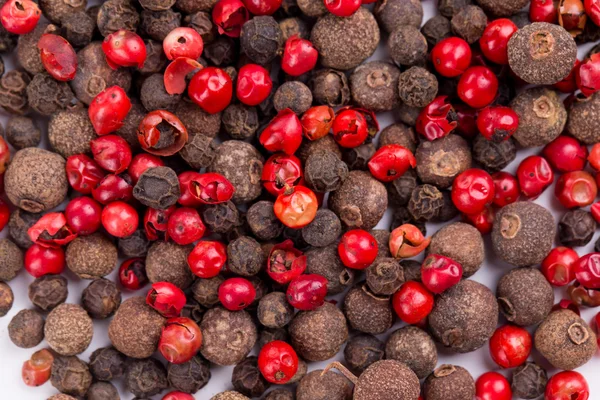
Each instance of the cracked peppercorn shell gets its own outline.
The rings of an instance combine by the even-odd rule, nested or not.
[[[385,354],[385,346],[383,342],[373,335],[361,333],[352,337],[345,346],[344,353],[344,359],[350,370],[360,375],[365,369],[375,362],[382,360]]]
[[[306,185],[311,189],[318,193],[322,193],[331,192],[339,189],[348,175],[348,167],[335,153],[328,151],[322,151],[311,154],[306,160],[304,170],[304,177],[306,181]]]
[[[270,386],[270,384],[262,375],[258,367],[258,357],[254,356],[248,356],[233,368],[231,380],[233,386],[235,390],[244,395],[250,396],[252,398],[261,397]]]
[[[331,371],[324,372],[321,368],[310,372],[303,377],[296,388],[296,400],[348,400],[352,398],[352,386],[350,381],[342,375]]]
[[[86,310],[91,317],[97,319],[105,319],[114,314],[116,310],[121,304],[121,293],[114,282],[102,278],[92,281],[87,288],[83,290],[81,300],[82,307]]]
[[[147,76],[152,74],[159,73],[164,69],[169,61],[167,58],[163,48],[162,41],[157,41],[150,39],[144,39],[147,55],[146,60],[143,67],[138,69],[143,76]]]
[[[366,282],[370,290],[374,295],[381,296],[391,296],[396,292],[405,281],[403,269],[398,260],[391,258],[378,258],[365,270],[366,276]]]
[[[473,141],[472,156],[473,160],[482,166],[487,172],[492,173],[502,170],[516,158],[516,148],[514,140],[510,138],[507,140],[497,143],[488,140],[478,134]]]
[[[193,298],[201,305],[207,308],[211,308],[215,306],[219,302],[218,293],[218,289],[221,284],[225,281],[225,278],[220,275],[214,276],[216,277],[205,279],[197,279],[194,283],[191,289]]]
[[[214,160],[219,144],[216,139],[200,134],[189,134],[188,141],[179,152],[180,157],[192,168],[198,170],[200,169],[209,167]]]
[[[418,29],[412,26],[407,25],[396,28],[389,36],[387,43],[388,50],[391,57],[395,64],[401,67],[408,67],[416,65],[421,65],[425,63],[427,58],[428,46],[425,38]]]
[[[282,234],[284,227],[280,220],[276,216],[273,209],[274,204],[270,201],[263,200],[255,203],[249,207],[246,215],[246,219],[251,230],[255,237],[260,240],[267,241],[275,239]]]
[[[85,11],[81,11],[66,16],[63,20],[62,27],[65,32],[65,37],[70,44],[75,48],[87,46],[92,41],[95,29],[96,29],[96,21],[91,18]]]
[[[6,130],[6,140],[17,150],[28,147],[37,147],[41,140],[41,132],[39,128],[37,128],[32,118],[20,116],[13,116],[8,119]]]
[[[516,268],[505,274],[500,280],[496,289],[496,293],[501,311],[508,321],[520,326],[529,326],[538,324],[548,316],[551,311],[554,304],[554,292],[552,287],[541,272],[535,268]]]
[[[444,39],[453,36],[450,20],[446,17],[442,15],[436,15],[428,20],[421,28],[421,32],[426,39],[430,50],[439,42]],[[439,8],[437,9],[441,12]]]
[[[348,322],[353,329],[361,332],[375,334],[381,334],[390,329],[393,323],[393,314],[389,296],[379,296],[371,293],[367,285],[363,283],[350,289],[344,298],[343,309]]]
[[[0,281],[10,281],[15,278],[23,267],[23,251],[14,243],[9,239],[3,237],[0,241]]]
[[[264,398],[264,400],[295,400],[295,396],[294,393],[285,389],[277,389],[270,391]]]
[[[68,284],[67,279],[60,275],[44,275],[44,276],[37,278],[29,285],[28,292],[28,296],[32,304],[44,311],[50,311],[60,304],[64,303],[68,296]]]
[[[354,395],[353,400],[379,400],[383,399],[404,400],[417,400],[420,392],[420,384],[416,375],[403,363],[393,360],[382,360],[373,364],[362,373],[355,385]]]
[[[39,5],[45,17],[52,22],[61,25],[68,16],[81,11],[85,11],[87,4],[87,0],[73,0],[69,1],[59,0],[39,0]]]
[[[399,75],[398,82],[398,95],[400,100],[405,104],[412,107],[425,107],[434,100],[438,92],[438,82],[435,76],[424,68],[415,66],[410,68]]]
[[[133,234],[124,238],[118,238],[118,249],[120,253],[124,256],[128,258],[139,257],[145,257],[150,244],[146,236],[144,229],[137,229]]]
[[[495,295],[485,286],[477,282],[469,280],[463,280],[437,297],[434,307],[428,318],[430,331],[434,339],[457,353],[467,353],[478,349],[485,345],[494,332],[498,322],[498,306]]]
[[[351,93],[353,102],[356,106],[375,112],[389,111],[399,106],[398,81],[400,74],[400,70],[394,65],[388,62],[376,61],[370,61],[359,66],[354,70],[350,76]]]
[[[260,323],[264,326],[271,328],[281,328],[285,326],[290,322],[294,315],[294,309],[287,301],[286,294],[282,292],[273,292],[265,295],[258,303],[257,316]]]
[[[488,23],[487,17],[483,10],[480,7],[472,5],[468,5],[455,14],[451,19],[451,27],[454,34],[468,42],[470,44],[477,42],[481,37]]]
[[[95,350],[91,355],[89,361],[89,369],[94,379],[100,381],[111,381],[120,378],[125,372],[125,365],[127,360],[126,356],[119,352],[113,347],[106,347]]]
[[[393,332],[389,337],[385,345],[385,358],[395,360],[404,363],[416,374],[419,379],[423,379],[433,372],[438,360],[437,350],[434,342],[430,335],[422,329],[415,326],[406,326]]]
[[[279,112],[289,108],[296,114],[300,115],[307,111],[311,106],[313,99],[311,91],[304,83],[297,81],[290,81],[284,83],[276,89],[273,99],[273,103],[276,111]]]
[[[48,314],[44,328],[44,332],[45,338],[50,347],[59,354],[65,356],[72,356],[81,353],[86,350],[91,342],[94,330],[92,320],[85,310],[80,305],[64,303],[57,306]]]
[[[568,247],[577,247],[584,246],[590,242],[596,230],[596,222],[591,213],[580,209],[567,211],[562,217],[558,225],[558,239],[561,244]]]
[[[241,104],[231,104],[223,111],[222,118],[222,124],[225,131],[232,139],[241,140],[252,138],[256,134],[259,124],[257,109],[255,107],[251,107]]]
[[[324,151],[329,151],[335,154],[340,160],[342,157],[342,153],[339,145],[335,141],[332,135],[327,135],[315,141],[303,140],[301,145],[297,152],[296,151],[296,155],[305,165],[310,155]]]
[[[161,210],[165,210],[177,203],[180,196],[180,187],[177,175],[171,168],[163,166],[149,168],[142,173],[133,189],[133,197],[143,204],[149,207]]]
[[[249,313],[243,310],[232,312],[220,306],[207,310],[200,325],[203,336],[203,344],[200,352],[204,358],[212,363],[223,366],[236,364],[245,358],[255,345],[257,338],[257,328]]]
[[[299,38],[308,40],[310,36],[310,31],[311,25],[306,22],[298,17],[290,17],[279,21],[279,26],[282,32],[284,43],[292,36],[297,35]]]
[[[416,28],[420,28],[423,18],[423,8],[420,0],[379,0],[376,5],[373,12],[380,26],[385,32],[390,33],[400,26],[412,26]]]
[[[514,369],[512,374],[511,387],[513,394],[517,397],[532,400],[538,398],[544,394],[548,380],[547,372],[544,368],[533,362],[528,362]]]
[[[12,114],[22,115],[28,112],[29,106],[27,99],[27,93],[26,89],[31,80],[29,76],[26,72],[18,70],[11,70],[4,74],[0,79],[0,106],[6,111]]]
[[[476,228],[471,225],[461,222],[455,222],[444,226],[433,235],[429,246],[427,250],[428,254],[438,254],[452,259],[461,264],[463,271],[463,277],[467,278],[475,274],[481,267],[485,258],[485,249],[482,235]]]
[[[573,312],[567,309],[563,309],[550,313],[546,318],[538,327],[534,336],[534,346],[549,363],[556,368],[564,370],[573,370],[587,363],[597,351],[596,335],[586,322]]]
[[[12,308],[14,300],[14,294],[11,288],[8,284],[4,282],[0,282],[0,317],[5,317]]]
[[[386,145],[395,144],[401,145],[409,150],[414,154],[417,149],[418,141],[413,128],[401,123],[396,123],[388,126],[382,130],[379,136],[378,149]]]
[[[570,104],[568,112],[568,120],[566,124],[566,130],[575,138],[585,144],[594,144],[600,142],[600,134],[597,129],[600,118],[600,94],[595,93],[588,97],[576,96],[574,101]]]
[[[510,204],[500,209],[496,216],[491,236],[493,249],[496,255],[505,262],[517,266],[527,266],[540,264],[550,251],[552,247],[556,233],[556,225],[552,214],[544,207],[535,203],[522,201]]]
[[[411,216],[417,221],[429,221],[435,218],[439,213],[444,203],[442,192],[433,185],[425,184],[421,185],[418,185],[413,191],[410,199],[408,203],[407,208]]]
[[[308,361],[323,361],[329,359],[339,352],[340,348],[348,340],[348,329],[346,319],[343,313],[333,304],[326,302],[320,307],[311,311],[302,311],[296,314],[289,326],[288,330],[291,338],[291,342],[298,355]]]
[[[495,17],[507,17],[515,14],[520,11],[528,4],[528,0],[476,0],[477,3],[487,12]]]
[[[166,91],[163,74],[152,74],[143,81],[140,91],[140,101],[147,111],[164,110],[175,112],[176,109],[182,98],[181,94],[170,94]]]
[[[306,272],[310,274],[317,274],[326,278],[328,282],[327,289],[327,295],[339,294],[352,285],[354,281],[354,272],[343,265],[339,257],[337,249],[337,244],[333,243],[324,247],[314,247],[304,252],[307,258],[306,263]]]
[[[35,75],[27,87],[27,93],[28,103],[31,108],[38,113],[44,116],[49,116],[61,110],[65,109],[72,104],[75,97],[67,82],[60,82],[56,80],[46,72]]]
[[[368,170],[368,163],[375,153],[377,149],[373,143],[363,143],[363,144],[354,148],[348,148],[343,150],[342,158],[348,167],[349,170]]]
[[[231,201],[226,201],[228,202],[218,204],[208,205],[201,210],[202,213],[201,218],[208,229],[213,233],[226,234],[230,232],[235,228],[240,226],[243,224],[239,212],[235,206]]]
[[[85,395],[92,383],[92,376],[86,363],[75,356],[56,356],[53,361],[51,370],[50,383],[58,390],[64,394],[72,395],[79,398]]]
[[[431,184],[443,189],[449,187],[457,176],[468,169],[472,167],[472,155],[468,144],[460,135],[450,134],[443,138],[432,141],[425,141],[420,144],[415,153],[417,164],[416,171],[421,181],[426,184]]]
[[[165,367],[157,360],[153,358],[138,360],[133,360],[128,366],[124,377],[126,390],[139,397],[150,397],[159,393],[168,388],[167,375]]]
[[[341,222],[335,213],[328,209],[319,209],[313,221],[309,224],[301,229],[301,234],[304,241],[308,244],[314,247],[324,247],[329,245],[335,243],[341,234],[342,230]]]
[[[331,107],[342,106],[348,104],[351,98],[350,86],[347,77],[343,72],[332,69],[320,69],[313,74],[309,82],[309,86],[313,95],[313,100],[318,104],[327,105]]]
[[[265,264],[265,256],[259,243],[253,238],[246,236],[242,236],[230,242],[227,247],[227,255],[228,269],[235,274],[246,277],[252,276],[258,274],[263,268]]]
[[[214,396],[209,400],[250,400],[249,398],[243,395],[236,391],[226,391],[224,392],[218,393],[218,394]]]
[[[405,224],[409,224],[413,225],[419,229],[424,236],[426,236],[427,229],[426,228],[426,221],[422,220],[416,220],[410,212],[407,207],[399,207],[393,210],[391,225],[389,229],[393,230]],[[387,247],[389,248],[389,243]]]
[[[148,278],[151,283],[162,282],[169,282],[183,290],[187,289],[194,281],[194,276],[191,272],[187,263],[187,258],[193,247],[193,245],[182,246],[171,242],[157,241],[152,244],[148,251],[146,259],[146,271]]]
[[[241,52],[247,56],[254,62],[261,65],[266,65],[275,59],[275,58],[281,50],[283,45],[283,35],[278,23],[272,16],[257,16],[243,23],[240,35]]]
[[[119,394],[117,390],[114,385],[108,382],[95,382],[90,386],[86,395],[86,400],[120,400]]]
[[[368,58],[373,55],[380,41],[380,30],[373,14],[365,8],[361,7],[352,16],[343,18],[328,13],[318,19],[311,32],[311,41],[319,53],[321,65],[327,68],[332,68],[340,70],[348,70],[356,67]]]
[[[27,230],[38,221],[42,214],[31,213],[21,209],[17,209],[11,213],[8,223],[8,233],[11,240],[23,249],[27,249],[34,244],[29,237]]]
[[[429,375],[425,381],[423,389],[424,396],[429,400],[461,400],[472,399],[475,395],[475,382],[471,374],[465,369],[459,366],[445,364],[442,365]]]
[[[79,236],[69,243],[66,249],[65,256],[67,267],[81,279],[94,279],[103,277],[109,274],[115,269],[118,259],[118,251],[112,240],[102,233],[98,232],[87,236]]]
[[[33,30],[26,34],[18,36],[18,43],[16,49],[16,53],[18,64],[28,72],[31,76],[45,71],[37,45],[42,35],[48,33],[58,34],[59,29],[57,26],[44,21],[40,21]]]
[[[163,41],[171,31],[181,26],[181,14],[169,9],[170,10],[156,11],[143,10],[140,15],[140,21],[139,30],[141,34],[159,42]]]
[[[25,309],[20,311],[12,318],[7,327],[8,335],[13,344],[20,348],[31,348],[37,346],[44,338],[44,320],[41,314],[34,310]]]
[[[169,363],[167,366],[167,377],[169,385],[172,389],[183,392],[193,394],[197,392],[202,388],[207,385],[211,377],[210,366],[208,362],[204,360],[199,356],[194,356],[192,359],[184,363],[178,364]]]
[[[85,153],[91,153],[90,141],[96,138],[96,133],[85,108],[78,108],[76,109],[68,109],[59,111],[52,116],[48,125],[48,138],[51,146],[54,151],[64,157],[67,158],[73,155]]]

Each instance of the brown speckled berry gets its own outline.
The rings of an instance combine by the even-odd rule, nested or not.
[[[385,355],[386,359],[392,359],[406,364],[416,374],[419,379],[423,379],[433,372],[438,360],[437,349],[433,340],[429,334],[423,330],[415,326],[406,326],[393,332],[389,337],[385,346]]]
[[[51,311],[46,320],[44,331],[46,340],[51,348],[59,354],[66,356],[70,356],[79,354],[86,350],[91,342],[93,334],[93,325],[91,319],[87,313],[81,306],[74,304],[61,304]]]
[[[471,225],[460,222],[456,222],[444,226],[431,237],[431,241],[427,251],[431,254],[439,254],[450,258],[460,263],[463,269],[463,277],[468,278],[477,272],[483,263],[485,256],[485,251],[483,239],[481,233]],[[460,242],[460,246],[456,245]]]
[[[78,237],[70,243],[67,247],[65,255],[67,266],[69,269],[83,279],[96,279],[107,275],[113,271],[117,264],[118,256],[117,246],[104,234],[98,232],[91,235]]]

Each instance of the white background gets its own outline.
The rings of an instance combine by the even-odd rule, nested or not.
[[[34,279],[23,270],[18,277],[9,283],[15,293],[15,303],[8,315],[0,319],[0,393],[0,399],[38,400],[45,399],[58,392],[48,383],[38,388],[27,387],[21,380],[21,365],[34,351],[46,347],[44,342],[34,349],[20,349],[13,345],[8,336],[7,327],[10,320],[19,310],[32,307],[27,295],[28,286]],[[469,370],[475,379],[484,372],[499,369],[489,356],[487,346],[475,352],[464,355],[455,355],[438,346],[439,354],[439,364],[450,363],[462,366]],[[499,278],[511,267],[496,259],[486,236],[486,260],[480,271],[471,278],[486,285],[494,291]],[[207,399],[220,392],[231,388],[231,375],[232,367],[222,367],[212,366],[212,377],[208,385],[202,389],[194,396],[198,399]],[[600,358],[597,354],[588,364],[578,369],[588,380],[591,393],[590,399],[600,399],[600,382],[597,378],[600,367]],[[86,362],[93,350],[110,344],[106,332],[108,321],[94,320],[94,336],[91,345],[80,357]],[[81,292],[91,281],[83,281],[67,271],[65,273],[69,280],[69,295],[67,303],[79,303]],[[543,205],[551,210],[557,221],[565,211],[553,196],[554,184],[535,202]],[[517,159],[505,170],[514,173],[520,160],[529,155],[539,153],[542,149],[519,150]],[[425,11],[424,22],[437,13],[435,0],[422,0]],[[588,246],[576,249],[580,256],[593,251],[593,246],[599,235],[597,231]],[[392,113],[386,113],[381,115],[379,120],[383,128],[394,121]],[[125,392],[121,381],[112,382],[119,388],[123,400],[133,399],[131,394]],[[599,309],[583,309],[582,317],[589,322]],[[388,229],[390,221],[390,209],[378,227]],[[373,59],[388,59],[384,49],[381,45]],[[548,368],[548,365],[535,351],[531,358]],[[564,289],[556,289],[556,302],[567,295]],[[428,235],[433,234],[440,226],[428,223]],[[580,48],[579,58],[581,59],[592,45],[587,45]],[[309,369],[323,368],[328,362],[310,364]],[[14,61],[4,56],[8,71],[14,67]],[[0,114],[0,119],[5,126],[7,119],[7,114]],[[340,352],[335,359],[343,361],[343,356]],[[117,275],[113,273],[108,278],[115,280]],[[509,377],[510,371],[499,371]],[[389,333],[401,326],[399,322]],[[132,294],[124,292],[124,299]],[[146,292],[142,290],[135,294],[142,295]],[[92,0],[89,4],[96,4],[98,0]],[[553,374],[556,370],[550,369],[548,373]],[[166,392],[154,398],[160,399]],[[1,235],[6,235],[6,229]],[[383,340],[388,335],[382,335]]]

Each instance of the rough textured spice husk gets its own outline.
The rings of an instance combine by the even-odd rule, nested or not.
[[[275,389],[267,394],[264,400],[295,400],[295,398],[294,393],[285,389]]]
[[[421,263],[415,260],[401,260],[401,264],[403,268],[405,277],[405,281],[412,281],[421,282]]]
[[[353,102],[359,107],[376,112],[389,111],[399,106],[400,102],[398,88],[398,83],[400,75],[400,70],[394,65],[390,63],[379,61],[370,61],[359,66],[353,71],[350,77],[351,91]],[[412,0],[420,3],[418,0]]]
[[[577,58],[577,46],[571,35],[561,26],[543,22],[535,22],[520,29],[511,37],[507,45],[509,66],[514,73],[527,83],[543,85],[550,85],[560,81],[569,75]]]
[[[257,345],[259,349],[263,347],[266,344],[276,340],[279,340],[289,342],[289,336],[286,328],[270,329],[272,328],[265,328],[260,331]],[[302,365],[302,363],[299,364]]]
[[[130,298],[122,303],[110,323],[108,331],[108,335],[114,347],[122,353],[133,358],[145,358],[150,356],[156,351],[157,347],[165,320],[162,316],[146,304],[144,297],[139,296]]]
[[[66,301],[68,294],[68,284],[67,279],[60,275],[45,275],[36,279],[29,285],[28,292],[28,297],[33,304],[44,311],[49,311],[58,305]]]
[[[387,44],[390,56],[396,65],[401,66],[411,66],[424,64],[426,60],[428,47],[426,39],[416,27],[404,25],[397,28],[390,34]]]
[[[37,147],[41,140],[41,131],[36,126],[32,118],[19,116],[13,116],[8,120],[6,128],[6,140],[17,150],[28,147]]]
[[[573,312],[569,310],[565,309],[553,312],[541,323],[535,332],[534,339],[535,348],[556,368],[566,370],[576,369],[589,361],[597,351],[596,335],[586,322]]]
[[[310,274],[317,274],[325,277],[328,281],[327,291],[329,295],[339,294],[354,283],[354,272],[344,266],[339,258],[336,243],[320,248],[312,248],[306,251],[307,261],[306,272]]]
[[[25,309],[20,311],[13,317],[8,325],[8,335],[14,345],[21,348],[31,348],[37,346],[44,338],[44,320],[41,314],[37,311]]]
[[[288,108],[297,114],[300,115],[309,109],[312,103],[313,99],[311,91],[304,83],[297,81],[290,81],[284,83],[276,89],[273,99],[274,108],[279,112]]]
[[[202,134],[189,134],[188,141],[179,152],[179,155],[187,162],[190,167],[197,170],[209,167],[214,159],[219,144],[216,140]]]
[[[516,266],[526,266],[539,264],[551,250],[556,232],[556,225],[552,214],[542,206],[531,202],[517,202],[504,207],[497,213],[491,237],[495,254],[503,260]]]
[[[89,142],[97,137],[89,118],[87,110],[81,108],[76,109],[71,109],[60,111],[51,117],[48,127],[48,138],[53,150],[66,158],[76,154],[91,152]]]
[[[392,257],[391,253],[389,249],[389,243],[390,231],[383,229],[375,229],[368,232],[373,236],[377,242],[378,246],[378,250],[377,259],[388,258]]]
[[[126,257],[145,257],[147,253],[150,243],[146,236],[144,229],[137,229],[133,234],[127,237],[118,239],[118,249],[121,254]]]
[[[536,399],[544,394],[548,380],[547,372],[544,368],[532,362],[528,362],[518,367],[513,371],[511,387],[513,394],[517,397],[525,399]]]
[[[199,11],[210,11],[216,3],[216,0],[176,0],[176,7],[186,14],[192,14]]]
[[[352,328],[361,332],[375,334],[382,334],[392,327],[393,319],[393,314],[389,296],[378,296],[370,292],[370,291],[365,283],[351,289],[345,296],[343,306],[346,317],[349,323]]]
[[[339,189],[348,175],[348,167],[335,153],[328,151],[322,151],[311,154],[306,161],[304,169],[304,176],[307,186],[316,192],[323,193],[334,191]]]
[[[78,400],[73,397],[65,394],[57,394],[52,396],[47,400]]]
[[[64,201],[67,193],[68,187],[65,171],[65,159],[58,154],[39,148],[25,148],[15,153],[5,173],[4,182],[6,195],[13,204],[29,212],[36,213],[46,211],[57,206]]]
[[[368,170],[368,163],[375,153],[377,149],[373,143],[364,143],[359,146],[354,148],[344,149],[343,154],[343,160],[347,165],[350,170]]]
[[[436,218],[444,205],[444,200],[442,192],[433,185],[425,184],[423,185],[418,185],[413,191],[407,206],[407,209],[411,217],[416,221],[425,222]]]
[[[195,356],[190,361],[180,364],[173,364],[169,363],[167,367],[167,375],[169,386],[175,390],[181,391],[187,393],[194,394],[206,385],[209,381],[211,377],[210,366],[208,362],[204,360],[199,356]]]
[[[257,315],[260,322],[263,325],[270,328],[279,328],[283,327],[289,323],[293,317],[294,313],[294,309],[287,301],[285,293],[279,292],[273,292],[266,295],[259,301],[258,306]]]
[[[321,64],[325,67],[343,70],[352,69],[360,64],[374,53],[380,40],[380,33],[378,25],[372,13],[365,8],[360,7],[355,14],[346,18],[337,17],[329,13],[319,19],[312,29],[311,36],[311,41],[319,52]]]
[[[0,281],[10,281],[15,278],[23,267],[23,251],[14,243],[10,239],[2,238],[0,241]]]
[[[366,282],[371,292],[380,296],[391,296],[396,292],[405,281],[403,269],[399,261],[394,258],[378,258],[365,270]]]
[[[259,126],[258,114],[256,107],[251,107],[241,104],[230,104],[223,112],[222,122],[224,130],[234,139],[241,140],[251,138],[256,132]]]
[[[340,148],[333,138],[333,135],[327,135],[315,141],[303,140],[301,145],[296,154],[297,157],[305,164],[310,156],[311,155],[323,151],[329,151],[337,155],[340,160],[342,157],[342,153]]]
[[[497,17],[504,17],[513,15],[519,11],[528,4],[528,0],[504,0],[500,1],[496,0],[476,0],[478,4],[488,12],[493,15]]]
[[[30,75],[34,75],[46,71],[41,61],[40,50],[36,47],[39,40],[44,33],[57,33],[58,27],[41,20],[36,26],[34,30],[27,34],[18,36],[18,42],[16,50],[17,58],[19,65],[23,67]]]
[[[87,1],[85,0],[64,1],[48,0],[40,0],[39,3],[41,9],[46,17],[51,21],[58,24],[62,23],[67,16],[80,11],[84,11],[87,5]]]
[[[188,101],[181,101],[177,106],[175,114],[179,117],[189,133],[199,134],[213,138],[218,134],[221,126],[221,113],[209,114],[195,104]]]
[[[481,8],[473,5],[468,5],[453,16],[451,20],[451,24],[452,30],[456,36],[460,37],[470,44],[477,42],[481,37],[487,25],[488,21],[487,16]]]
[[[376,5],[374,11],[375,16],[380,26],[385,32],[390,33],[399,27],[409,25],[418,28],[420,27],[423,19],[423,8],[421,2],[418,0],[379,0]]]
[[[175,204],[180,196],[180,188],[177,173],[168,167],[160,166],[147,169],[142,173],[133,190],[133,196],[144,205],[157,209],[164,210]]]
[[[194,277],[187,263],[187,257],[193,248],[193,245],[181,246],[174,243],[168,242],[157,241],[150,246],[146,259],[146,272],[150,282],[154,283],[164,281],[172,283],[182,289],[188,288],[194,282]]]
[[[140,101],[147,111],[151,111],[163,109],[171,112],[175,111],[182,98],[181,94],[170,94],[166,91],[163,74],[153,74],[145,79],[141,85],[140,94]]]
[[[257,329],[250,315],[245,311],[232,312],[227,310],[222,307],[216,307],[207,311],[201,323],[200,328],[203,334],[203,345],[201,349],[202,356],[212,363],[219,365],[233,365],[238,363],[246,357],[253,347],[257,339]]]
[[[411,67],[400,75],[398,81],[398,94],[401,101],[411,107],[424,107],[434,100],[438,91],[438,82],[436,77],[426,69],[421,67]]]
[[[449,19],[442,15],[436,15],[428,20],[421,29],[421,32],[427,40],[430,50],[440,41],[446,38],[453,36],[451,28],[451,24]],[[438,6],[438,11],[442,12],[441,10]]]
[[[463,138],[455,134],[451,134],[443,138],[432,141],[425,141],[420,144],[415,153],[417,164],[416,170],[419,177],[423,183],[435,185],[439,188],[446,188],[450,186],[454,180],[454,178],[472,166],[472,158],[469,146]]]
[[[485,249],[482,235],[476,228],[471,225],[460,222],[456,222],[444,226],[431,237],[431,242],[427,250],[429,254],[439,254],[450,258],[461,264],[463,269],[463,277],[468,278],[477,272],[481,266],[485,258]]]
[[[472,158],[490,173],[494,173],[503,169],[516,158],[516,148],[514,139],[510,138],[502,142],[498,143],[493,142],[486,139],[481,135],[477,135],[473,142]]]
[[[11,213],[8,224],[8,231],[10,239],[22,249],[28,249],[33,243],[30,239],[27,232],[29,228],[37,222],[42,214],[30,213],[21,209],[17,209]]]
[[[258,367],[258,357],[254,356],[249,356],[236,365],[233,370],[231,379],[234,389],[243,394],[252,397],[260,397],[269,388],[270,384],[262,375]]]
[[[309,40],[310,32],[311,25],[298,17],[290,17],[279,21],[279,26],[282,31],[283,37],[284,42],[288,40],[291,36],[296,35],[300,38]]]
[[[386,359],[392,359],[404,363],[416,374],[419,379],[424,379],[432,372],[437,364],[438,359],[436,346],[433,340],[427,332],[415,326],[407,326],[393,332],[388,339],[385,346],[385,355]]]
[[[276,20],[271,16],[258,16],[247,21],[242,27],[240,37],[240,41],[242,52],[250,58],[254,62],[261,65],[265,65],[273,61],[280,51],[283,45],[283,35]]]
[[[342,375],[329,371],[323,373],[323,370],[319,369],[306,374],[299,383],[296,389],[296,400],[352,400],[352,386],[350,381]]]
[[[567,112],[563,103],[560,99],[557,92],[547,88],[540,87],[526,89],[520,93],[511,101],[510,106],[519,117],[519,126],[512,137],[523,147],[535,147],[544,145],[550,142],[560,135],[564,128],[567,121]],[[586,113],[586,120],[589,118]]]
[[[475,395],[475,381],[469,372],[465,369],[459,366],[449,365],[443,365],[438,368],[425,380],[423,394],[429,400],[461,400],[472,399]]]
[[[139,102],[132,98],[131,100],[132,104],[131,109],[123,121],[123,126],[114,133],[126,140],[134,153],[140,151],[141,147],[138,139],[137,132],[139,125],[147,113],[143,106]]]
[[[164,40],[169,33],[181,25],[181,14],[170,9],[163,11],[151,11],[145,10],[141,12],[140,31],[143,36],[148,36],[153,39],[160,42]]]
[[[14,295],[11,288],[8,284],[4,282],[0,282],[0,317],[4,317],[11,310],[14,300]]]
[[[26,88],[31,79],[25,71],[15,70],[9,71],[0,78],[0,94],[3,94],[0,98],[0,106],[6,111],[10,113],[20,115],[24,114],[30,109],[27,100],[27,95]]]
[[[197,279],[191,289],[193,298],[201,305],[207,308],[211,308],[219,302],[218,295],[218,289],[221,283],[226,279],[220,275],[215,276],[215,277],[207,279]]]
[[[276,216],[273,209],[273,202],[264,200],[255,203],[249,207],[246,218],[252,232],[258,239],[266,241],[275,239],[276,237],[280,236],[283,231],[284,227],[280,220]]]
[[[361,333],[351,338],[346,345],[344,351],[344,357],[346,365],[355,373],[359,375],[368,367],[375,362],[382,360],[385,354],[385,347],[384,343],[374,336],[370,334],[363,334]]]
[[[322,69],[316,71],[311,78],[309,82],[309,86],[313,94],[313,98],[317,104],[329,105],[331,107],[346,105],[350,100],[350,89],[347,77],[343,72],[332,69]]]
[[[484,346],[495,330],[498,322],[498,305],[494,294],[485,286],[477,282],[469,280],[463,280],[437,297],[434,307],[428,318],[431,333],[434,339],[457,353],[468,353]]]
[[[243,395],[236,391],[227,391],[218,394],[210,398],[212,399],[209,400],[250,400],[249,398]]]
[[[92,376],[88,368],[87,364],[75,356],[59,356],[54,358],[51,371],[50,383],[57,389],[65,394],[81,397],[85,395],[92,383]]]
[[[89,369],[95,380],[104,381],[111,381],[120,378],[125,372],[125,365],[127,360],[126,356],[119,352],[114,347],[106,347],[95,350],[90,356]]]
[[[341,222],[335,213],[328,209],[319,209],[313,221],[308,225],[301,229],[302,237],[307,244],[316,247],[325,247],[335,242],[340,235],[342,230]]]
[[[418,141],[413,128],[410,127],[402,123],[396,123],[388,126],[380,132],[378,145],[379,149],[383,146],[391,144],[398,144],[408,149],[414,153],[417,148]]]
[[[114,282],[104,279],[98,279],[91,282],[85,290],[82,293],[81,303],[84,308],[92,318],[100,319],[104,319],[114,314],[114,313],[121,304],[121,293]]]
[[[112,272],[116,265],[118,260],[118,254],[117,247],[108,237],[103,234],[98,232],[87,236],[80,236],[75,239],[67,246],[66,253],[66,262],[69,269],[83,279],[96,279],[107,275]]]
[[[128,391],[139,397],[150,397],[161,392],[168,387],[167,374],[163,365],[157,360],[152,358],[141,360],[134,360],[127,368],[125,378],[125,386]]]
[[[580,209],[567,211],[562,217],[558,225],[558,237],[561,244],[568,247],[577,247],[584,246],[590,242],[596,230],[596,222],[591,213]]]
[[[577,139],[586,144],[592,144],[600,142],[600,133],[597,128],[600,120],[600,94],[595,93],[589,97],[577,96],[571,104],[569,108],[568,119],[566,128],[569,133]]]
[[[266,258],[259,243],[254,239],[248,236],[243,236],[229,243],[227,247],[227,253],[228,269],[234,273],[243,276],[253,276],[259,273],[265,265]]]
[[[45,116],[49,116],[56,112],[63,110],[73,103],[75,97],[67,82],[59,82],[47,73],[37,73],[27,87],[27,94],[29,106],[35,111]]]
[[[91,43],[97,26],[96,21],[89,16],[84,10],[70,14],[63,19],[62,26],[65,32],[65,37],[73,47],[83,47]]]
[[[308,361],[323,361],[332,357],[337,354],[341,347],[346,341],[348,337],[348,329],[345,316],[336,306],[327,302],[314,311],[303,311],[296,314],[289,327],[292,344],[299,355]]]
[[[382,399],[393,400],[417,400],[420,392],[420,384],[416,375],[404,364],[394,360],[382,360],[373,364],[362,373],[355,387],[353,400],[378,400]]]
[[[92,339],[94,331],[92,321],[88,314],[81,306],[74,304],[61,304],[52,310],[47,317],[44,329],[45,338],[51,348],[59,354],[66,356],[71,356],[81,353],[87,349]]]
[[[91,385],[86,395],[88,400],[120,400],[119,394],[115,386],[108,382],[96,382]]]

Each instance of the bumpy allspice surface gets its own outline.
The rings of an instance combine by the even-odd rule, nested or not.
[[[72,356],[81,353],[87,349],[91,342],[94,332],[92,320],[84,308],[78,305],[65,303],[57,306],[48,314],[44,328],[44,332],[45,338],[50,347],[59,354],[65,356]]]
[[[480,232],[471,225],[461,222],[455,222],[446,225],[436,232],[431,238],[431,242],[427,250],[431,254],[439,254],[450,258],[460,263],[463,269],[463,277],[467,278],[476,273],[482,265],[485,258],[485,250],[483,238]]]

